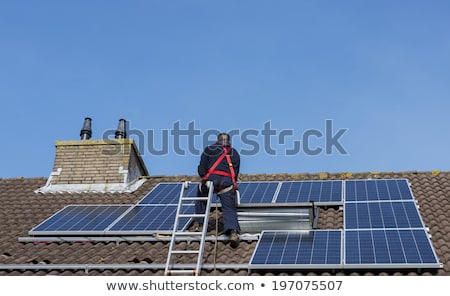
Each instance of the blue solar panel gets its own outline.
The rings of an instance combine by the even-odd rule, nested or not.
[[[140,234],[151,234],[165,231],[170,232],[173,228],[177,209],[177,205],[136,205],[125,215],[113,225],[107,229],[106,234],[113,235]],[[190,218],[180,218],[179,221],[180,222],[179,229],[184,229],[190,221]],[[184,211],[183,214],[190,214],[194,213],[194,206],[183,207]]]
[[[307,267],[308,268],[323,268],[338,267],[342,265],[341,252],[342,247],[341,230],[313,230],[309,231],[263,231],[259,241],[255,249],[249,265],[250,268],[278,268],[283,269]]]
[[[344,267],[351,268],[395,268],[421,268],[438,268],[440,265],[427,234],[424,229],[387,229],[383,230],[345,230],[345,254]]]
[[[366,229],[389,228],[423,228],[424,226],[419,214],[416,204],[412,201],[396,201],[394,202],[369,202],[345,203],[344,207],[345,223],[345,229]]]
[[[410,189],[407,179],[378,179],[376,180],[345,180],[345,201],[347,202],[356,201],[354,202],[363,201],[372,201],[395,200],[413,200],[413,196]]]
[[[338,180],[327,180],[325,181],[298,181],[282,182],[276,199],[276,203],[304,203],[311,202],[326,204],[342,204],[342,181]]]
[[[143,198],[137,204],[178,204],[179,199],[182,187],[182,183],[159,183]],[[189,186],[191,189],[196,186]]]
[[[240,204],[267,203],[272,203],[278,187],[279,182],[238,182],[238,186],[240,195]],[[182,185],[179,183],[159,183],[156,187],[137,203],[139,204],[178,204]],[[189,197],[193,197],[198,196],[198,182],[191,182],[189,186],[185,189],[184,196]],[[220,203],[215,194],[211,201],[213,205],[216,201]]]
[[[130,205],[69,205],[59,211],[43,222],[32,229],[29,233],[31,235],[54,235],[77,234],[81,233],[88,234],[102,234],[106,228],[128,210],[133,206]]]
[[[181,183],[159,183],[145,196],[137,204],[161,204],[166,205],[173,204],[178,204],[181,191],[183,184]],[[185,189],[184,194],[185,197],[194,197],[198,196],[198,182],[190,182],[189,186]]]
[[[238,185],[240,196],[240,204],[250,204],[257,203],[255,204],[266,203],[272,203],[274,199],[277,189],[280,183],[278,182],[239,182]]]

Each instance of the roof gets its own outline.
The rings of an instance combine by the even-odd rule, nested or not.
[[[160,268],[166,261],[169,244],[168,240],[154,241],[90,241],[81,239],[75,242],[21,242],[18,238],[28,236],[28,231],[66,205],[75,204],[134,204],[160,182],[198,181],[195,176],[151,176],[134,192],[116,192],[96,193],[92,192],[64,193],[36,193],[35,191],[46,184],[46,178],[28,178],[0,179],[0,271],[0,275],[164,275],[164,268]],[[405,178],[409,180],[414,195],[417,201],[422,218],[431,235],[431,240],[443,267],[435,270],[394,270],[390,269],[364,270],[309,270],[287,271],[281,270],[249,271],[246,267],[256,246],[256,241],[242,241],[237,249],[232,249],[226,242],[206,242],[205,246],[204,261],[208,268],[202,270],[202,275],[377,275],[450,275],[450,188],[450,172],[402,172],[364,173],[278,174],[241,175],[241,181],[269,181],[330,179]],[[329,206],[320,209],[318,228],[323,229],[338,229],[342,227],[343,217],[342,210],[338,207]],[[210,228],[214,230],[215,219],[211,220]]]

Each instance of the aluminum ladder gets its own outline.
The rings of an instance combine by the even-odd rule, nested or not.
[[[185,196],[186,189],[188,189],[191,182],[183,182],[174,223],[167,259],[165,270],[165,275],[200,275],[202,263],[205,239],[207,231],[210,211],[210,205],[212,197],[214,193],[214,187],[211,181],[207,181],[206,185],[208,189],[208,195],[203,197],[199,196],[189,197]],[[202,232],[183,231],[180,227],[180,218],[201,218],[203,222]],[[194,206],[193,201],[202,201],[206,201],[206,208],[204,214],[187,213],[186,209]],[[185,256],[196,263],[182,263],[174,262]],[[199,242],[197,249],[196,247],[196,243],[192,244],[190,241]],[[184,243],[177,243],[181,241]]]

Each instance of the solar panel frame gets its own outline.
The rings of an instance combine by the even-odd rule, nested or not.
[[[284,203],[295,204],[307,204],[312,202],[317,205],[342,205],[344,201],[343,194],[344,185],[342,180],[309,180],[307,181],[285,181],[281,182],[275,201],[278,204]]]
[[[343,251],[343,247],[342,230],[287,230],[285,231],[263,231],[251,257],[249,264],[249,269],[300,269],[304,268],[313,269],[326,269],[341,268],[343,263],[342,259]]]
[[[113,204],[105,205],[100,205],[88,204],[86,205],[68,205],[55,213],[51,216],[40,223],[29,231],[29,235],[103,235],[106,229],[113,223],[129,211],[134,205]]]
[[[440,268],[442,267],[432,245],[428,234],[425,229],[367,229],[363,230],[345,230],[344,235],[345,252],[344,257],[344,268],[372,268]]]

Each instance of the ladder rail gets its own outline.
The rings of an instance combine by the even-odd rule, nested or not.
[[[182,186],[180,193],[178,204],[175,217],[174,224],[172,231],[173,231],[169,247],[169,250],[166,263],[165,274],[167,275],[169,269],[170,261],[171,263],[172,251],[176,242],[175,235],[174,235],[178,230],[179,221],[178,216],[181,210],[182,200],[186,187],[186,183],[183,183]]]
[[[196,274],[200,274],[203,256],[204,251],[205,239],[208,227],[209,218],[210,212],[210,205],[212,197],[214,193],[214,187],[211,181],[207,181],[208,193],[208,198],[207,203],[205,209],[205,214],[203,226],[202,230],[202,234],[200,242],[199,251],[200,251],[197,259]]]

